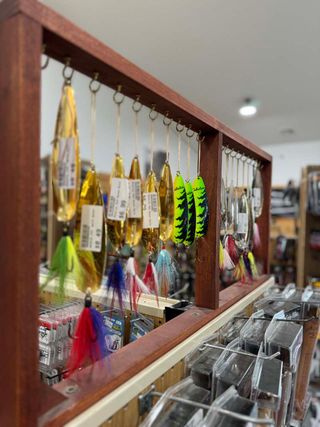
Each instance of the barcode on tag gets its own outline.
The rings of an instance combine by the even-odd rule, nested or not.
[[[246,213],[238,213],[238,221],[237,232],[240,234],[246,234],[248,230],[248,214]]]
[[[259,188],[253,188],[253,199],[254,207],[260,208],[261,204],[261,189]]]
[[[144,229],[153,228],[158,228],[159,226],[159,215],[158,194],[155,192],[151,192],[147,193],[143,193],[143,227]]]
[[[128,203],[128,180],[125,178],[112,178],[111,183],[111,191],[109,199],[107,217],[108,219],[113,220],[121,221],[125,220],[127,211]]]
[[[128,182],[128,190],[129,194],[128,201],[128,218],[141,218],[141,180],[139,179],[129,179]]]
[[[76,189],[76,165],[75,161],[76,157],[76,143],[74,138],[62,138],[59,142],[58,167],[58,187],[64,189]]]
[[[103,232],[103,206],[89,205],[83,205],[81,213],[80,238],[80,249],[95,252],[100,252],[101,248]]]

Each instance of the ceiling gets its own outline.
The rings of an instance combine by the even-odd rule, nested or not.
[[[228,0],[93,0],[89,2],[76,0],[45,0],[44,2],[177,91],[258,145],[286,142],[320,140],[320,0]],[[244,119],[239,116],[238,110],[245,97],[252,97],[260,103],[256,117]],[[283,133],[284,129],[294,129],[294,134]]]

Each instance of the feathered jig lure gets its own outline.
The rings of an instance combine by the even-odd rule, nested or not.
[[[138,270],[136,261],[133,254],[129,258],[126,265],[125,273],[126,287],[129,294],[130,300],[130,304],[131,310],[137,312],[138,304],[139,299],[142,293],[150,294],[150,292],[148,288],[139,277],[137,270]]]
[[[143,278],[143,280],[144,284],[148,287],[149,291],[156,296],[157,301],[158,303],[159,288],[159,284],[157,272],[153,263],[150,258],[148,263],[147,263]]]
[[[119,304],[120,309],[123,313],[124,309],[124,305],[123,301],[126,295],[126,284],[124,272],[121,264],[118,258],[113,264],[110,269],[108,274],[107,285],[107,291],[112,290],[112,296],[111,307],[114,308],[115,297],[117,297]]]
[[[85,298],[84,308],[79,317],[76,328],[75,335],[73,339],[71,351],[67,367],[68,373],[67,371],[66,378],[79,369],[84,367],[89,364],[105,358],[108,354],[106,343],[107,328],[104,324],[102,316],[92,305],[92,299],[89,293],[88,293]]]
[[[68,275],[72,276],[76,282],[76,286],[82,287],[82,272],[78,258],[72,241],[68,235],[68,225],[75,215],[79,192],[80,180],[80,165],[79,142],[76,107],[73,90],[70,79],[66,79],[63,88],[56,123],[55,134],[51,159],[52,171],[52,178],[54,205],[54,210],[58,220],[65,223],[64,235],[59,242],[50,264],[48,279],[44,286],[52,279],[59,277],[59,285],[57,288],[59,301],[64,298],[65,290],[65,280]]]

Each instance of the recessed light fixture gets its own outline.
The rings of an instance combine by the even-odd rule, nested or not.
[[[239,114],[244,117],[250,117],[254,116],[257,112],[257,107],[255,102],[250,98],[246,98],[243,105],[241,106],[239,110]]]

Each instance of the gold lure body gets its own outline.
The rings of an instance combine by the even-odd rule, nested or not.
[[[174,221],[174,192],[172,176],[170,166],[168,162],[165,162],[162,169],[161,173],[161,177],[159,185],[160,215],[160,238],[164,243],[168,241],[172,236]]]
[[[78,132],[76,107],[73,87],[69,84],[65,83],[62,90],[62,94],[59,106],[55,130],[55,137],[53,141],[53,147],[51,159],[54,209],[57,216],[58,221],[65,222],[70,222],[76,213],[78,196],[80,185],[80,177],[81,165],[79,149],[79,137]]]
[[[131,166],[129,177],[129,183],[131,179],[132,180],[140,180],[140,193],[141,213],[140,218],[136,217],[129,217],[129,211],[128,214],[126,228],[126,243],[132,247],[137,245],[140,243],[142,235],[142,228],[143,224],[142,211],[141,176],[140,165],[139,160],[137,156],[135,156],[132,161]]]

